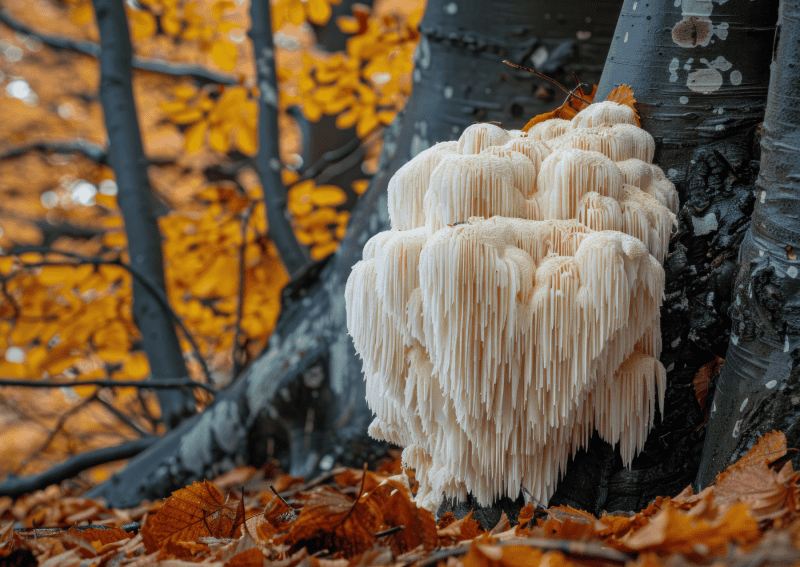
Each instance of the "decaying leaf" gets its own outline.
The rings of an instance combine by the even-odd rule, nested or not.
[[[198,482],[174,492],[157,512],[148,518],[141,531],[147,552],[154,552],[169,543],[193,542],[202,537],[222,537],[226,538],[237,537],[244,519],[243,511],[240,507],[240,502],[227,498],[209,481]]]
[[[719,374],[725,361],[721,358],[715,356],[715,360],[703,365],[698,371],[692,383],[695,393],[696,398],[701,408],[705,411],[707,406],[707,398],[709,386],[711,379]]]

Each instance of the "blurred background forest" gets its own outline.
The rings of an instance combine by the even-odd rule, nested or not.
[[[140,381],[151,372],[132,313],[132,280],[126,239],[99,95],[99,35],[91,0],[2,0],[0,8],[0,385],[0,477],[37,474],[76,454],[164,433],[156,393],[136,387],[64,386],[32,389],[13,385],[15,380]],[[163,244],[166,295],[181,330],[178,335],[191,379],[222,389],[263,349],[279,315],[282,289],[289,278],[268,235],[262,186],[254,161],[257,147],[258,93],[248,2],[226,0],[128,0],[126,7],[134,53],[133,88]],[[277,0],[271,4],[278,86],[281,177],[287,191],[286,210],[296,241],[307,247],[313,261],[333,254],[347,229],[349,213],[375,172],[382,134],[411,93],[412,59],[425,0],[379,1],[372,6],[324,0]],[[111,463],[86,470],[72,482],[91,486],[108,478],[120,465]],[[213,397],[206,390],[194,388],[196,410],[206,407]]]

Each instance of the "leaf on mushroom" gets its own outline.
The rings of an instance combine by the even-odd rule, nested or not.
[[[552,111],[538,115],[531,119],[521,130],[526,133],[535,125],[554,118],[570,120],[582,110],[589,105],[580,100],[570,96],[561,106]],[[592,92],[586,93],[581,86],[578,93],[582,98],[591,102],[593,101],[597,91],[597,85],[593,85]]]
[[[641,124],[638,112],[636,110],[635,105],[636,101],[632,89],[626,85],[620,85],[611,92],[606,99],[606,101],[615,102],[622,105],[626,105],[632,108],[634,111],[636,119],[636,125],[641,127]]]

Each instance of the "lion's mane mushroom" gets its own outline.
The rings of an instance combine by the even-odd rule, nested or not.
[[[627,466],[642,447],[654,420],[656,401],[663,403],[666,373],[660,362],[660,308],[664,286],[663,261],[675,215],[648,190],[658,173],[651,167],[649,176],[633,159],[649,167],[651,139],[631,131],[640,129],[628,122],[609,126],[607,120],[628,121],[626,112],[607,105],[579,118],[598,126],[568,128],[558,122],[526,135],[483,123],[467,128],[459,141],[435,145],[400,169],[390,184],[391,230],[374,236],[365,246],[363,260],[355,265],[346,286],[348,328],[364,364],[368,402],[375,415],[369,434],[403,446],[403,462],[417,471],[419,504],[433,510],[444,496],[463,498],[471,491],[482,505],[504,494],[515,498],[523,487],[542,503],[551,496],[570,454],[585,446],[594,430],[618,447]],[[606,143],[603,153],[573,146],[577,131],[598,139],[618,133],[621,141]],[[630,161],[623,170],[614,161]]]
[[[660,167],[633,158],[616,163],[622,172],[626,183],[637,187],[656,198],[659,202],[667,207],[673,214],[677,214],[679,204],[677,191],[673,183],[667,179]]]
[[[570,122],[570,128],[585,128],[603,125],[604,124],[626,124],[637,125],[635,110],[629,106],[610,101],[605,101],[589,105],[578,113]]]

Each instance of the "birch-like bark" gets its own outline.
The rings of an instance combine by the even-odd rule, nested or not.
[[[118,188],[118,202],[124,218],[131,266],[161,290],[165,289],[163,268],[162,239],[155,214],[155,198],[150,185],[132,88],[132,49],[123,0],[93,0],[101,38],[100,67],[101,71],[100,94],[109,140],[109,152]],[[141,283],[133,279],[133,315],[142,337],[142,345],[149,361],[152,379],[187,377],[188,373],[173,322],[169,316]],[[170,428],[195,411],[192,393],[176,391],[162,391],[157,394],[165,424]]]
[[[657,496],[675,495],[693,481],[698,470],[703,440],[705,411],[698,402],[693,382],[701,366],[725,355],[730,327],[731,286],[738,250],[749,223],[758,156],[755,138],[766,104],[768,72],[778,1],[731,0],[724,2],[681,0],[625,0],[598,91],[601,100],[615,87],[623,83],[633,88],[643,127],[656,138],[655,161],[677,186],[681,199],[678,232],[672,237],[670,253],[665,263],[666,285],[661,324],[663,349],[661,359],[669,374],[665,411],[630,470],[625,470],[613,448],[596,438],[572,460],[551,504],[568,504],[597,512],[604,510],[640,510]]]
[[[782,0],[778,30],[771,66],[769,93],[761,140],[761,168],[756,187],[756,197],[752,223],[741,247],[730,316],[733,324],[725,365],[719,378],[712,406],[698,481],[701,487],[708,485],[718,473],[749,450],[761,436],[774,430],[786,433],[788,446],[797,447],[800,441],[800,273],[800,105],[800,1]]]

